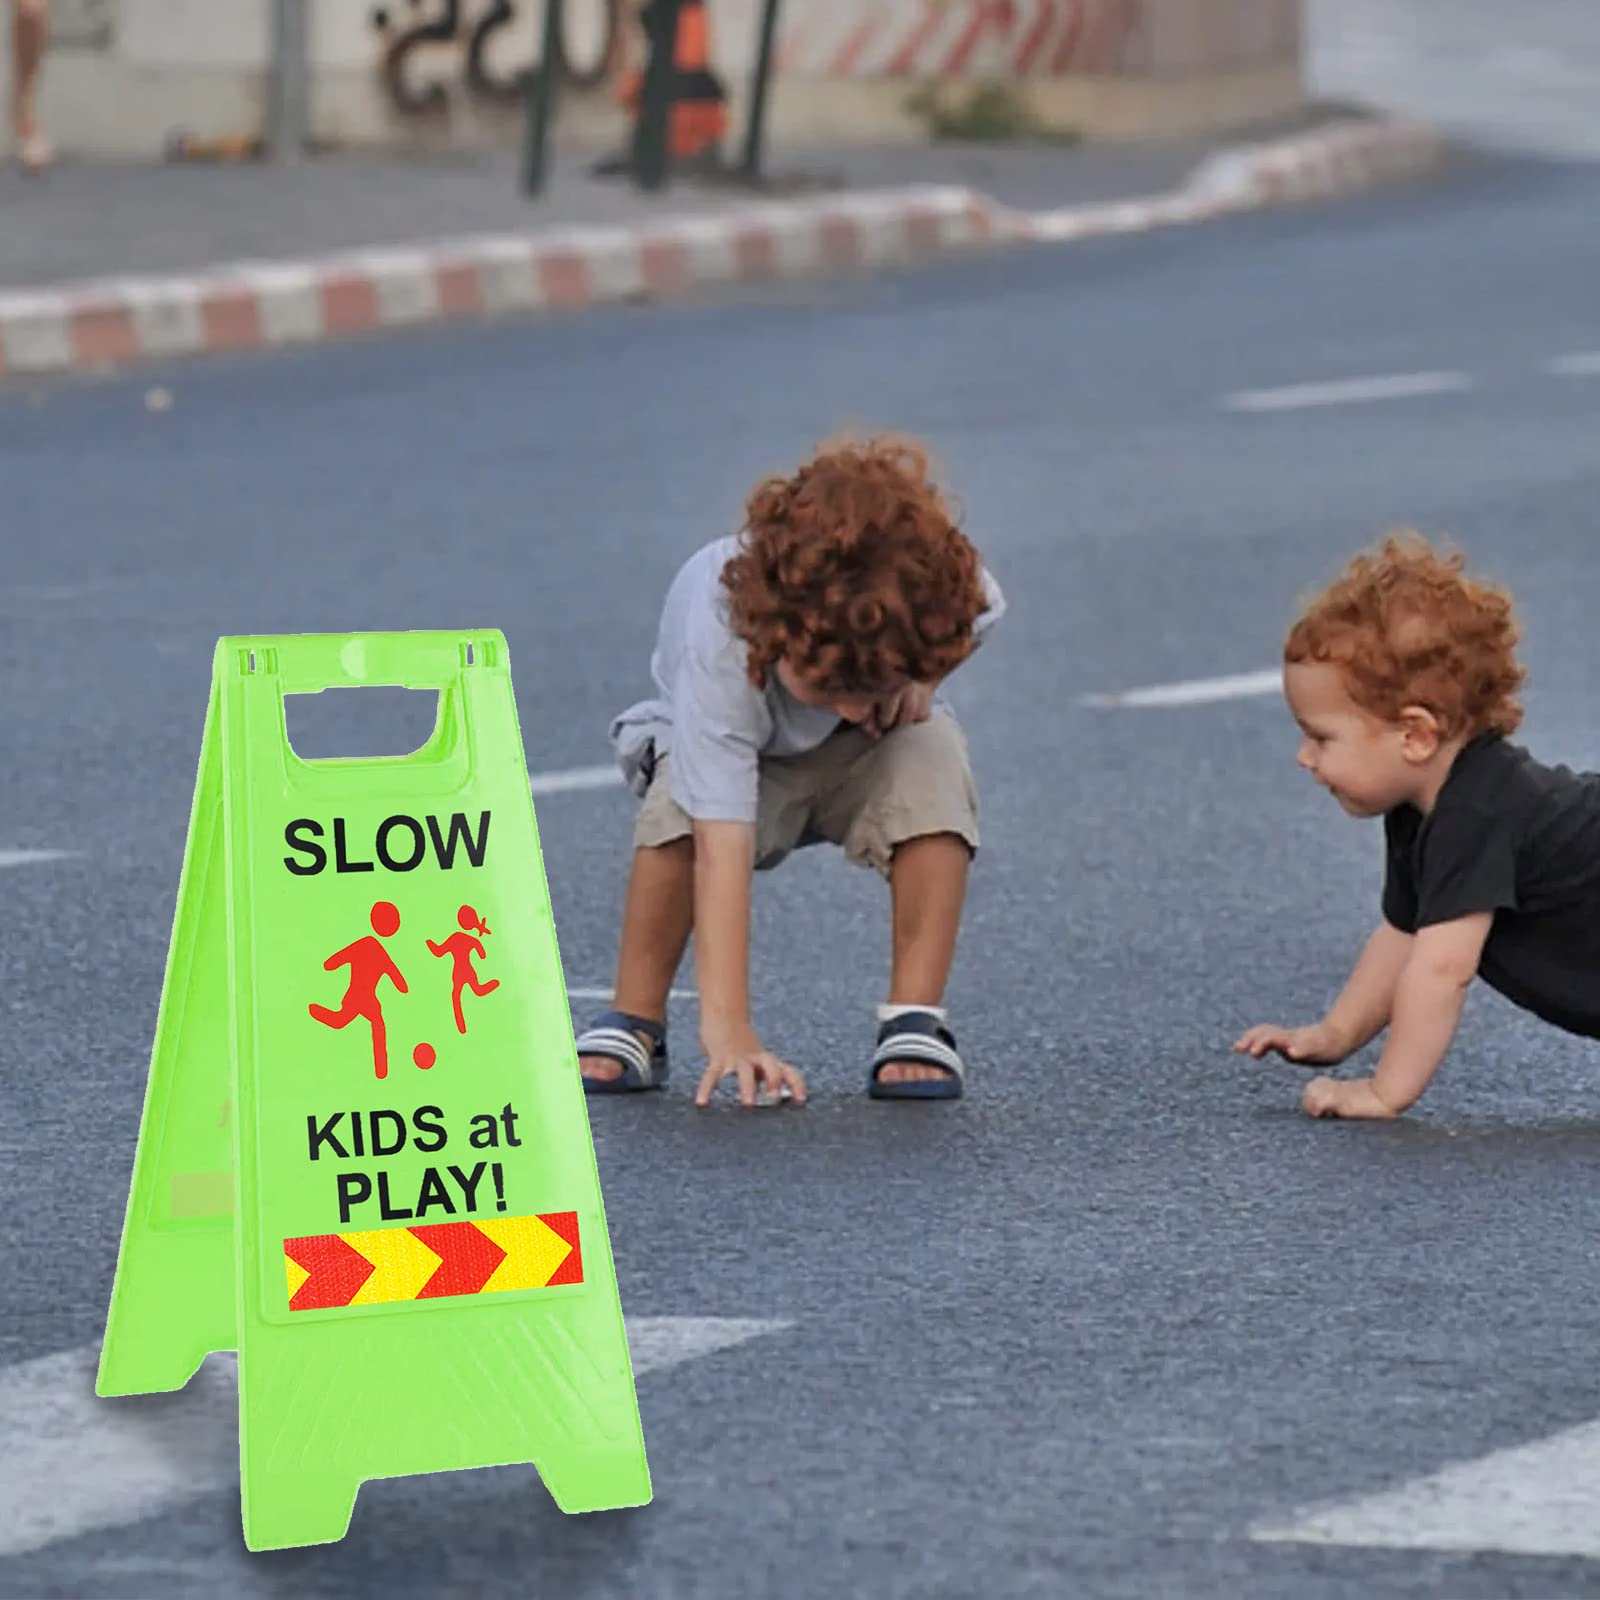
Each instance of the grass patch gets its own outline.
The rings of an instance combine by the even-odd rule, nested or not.
[[[950,95],[931,83],[919,89],[906,100],[906,110],[927,124],[931,138],[936,141],[1078,143],[1082,136],[1079,130],[1052,125],[1039,117],[1009,86],[1000,83],[978,85],[964,95]]]

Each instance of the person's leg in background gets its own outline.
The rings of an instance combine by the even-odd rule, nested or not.
[[[12,114],[19,160],[29,170],[39,170],[49,163],[51,151],[39,125],[37,100],[39,80],[49,32],[48,0],[12,0]]]

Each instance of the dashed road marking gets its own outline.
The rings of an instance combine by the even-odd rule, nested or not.
[[[1484,1552],[1600,1559],[1600,1420],[1529,1443],[1456,1464],[1385,1491],[1299,1512],[1286,1522],[1262,1524],[1251,1531],[1251,1539],[1264,1542]]]
[[[1551,375],[1567,377],[1600,377],[1600,351],[1572,353],[1555,358],[1547,364],[1547,370]]]
[[[602,1001],[609,1002],[613,996],[613,990],[609,988],[593,987],[570,987],[566,990],[569,1000]],[[669,995],[669,1000],[682,1001],[696,999],[695,991],[672,989]]]
[[[1081,704],[1110,709],[1177,706],[1206,703],[1271,694],[1281,692],[1282,680],[1281,668],[1272,668],[1259,671],[1128,690],[1089,694],[1080,697]]]
[[[1474,387],[1474,380],[1464,372],[1436,371],[1364,377],[1253,390],[1237,391],[1224,397],[1223,404],[1227,409],[1247,413],[1266,413],[1323,406],[1377,402],[1464,391]]]
[[[619,788],[623,786],[622,772],[614,763],[601,766],[590,766],[530,774],[530,789],[534,796],[608,788]]]
[[[185,1388],[174,1394],[101,1400],[93,1393],[100,1346],[91,1344],[16,1365],[0,1373],[0,1539],[0,1557],[19,1554],[98,1530],[140,1522],[238,1482],[237,1359],[232,1353],[209,1356]],[[705,1317],[638,1317],[625,1324],[635,1375],[697,1359],[792,1326],[788,1320]]]
[[[34,864],[52,860],[64,859],[78,853],[58,850],[0,849],[0,868]]]

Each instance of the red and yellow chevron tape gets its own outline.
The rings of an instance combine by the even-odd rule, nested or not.
[[[576,1211],[292,1238],[283,1241],[289,1303],[293,1312],[577,1284],[583,1281],[578,1215]]]

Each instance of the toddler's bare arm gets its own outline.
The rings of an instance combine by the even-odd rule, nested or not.
[[[1305,1064],[1335,1065],[1368,1043],[1388,1023],[1397,985],[1410,953],[1412,938],[1385,921],[1369,938],[1345,986],[1325,1017],[1316,1023],[1300,1026],[1265,1024],[1252,1027],[1234,1044],[1234,1050],[1259,1059],[1270,1051]]]
[[[1412,953],[1414,937],[1384,921],[1369,937],[1347,983],[1324,1019],[1348,1055],[1360,1050],[1390,1023],[1398,985]]]
[[[1453,1038],[1467,990],[1477,972],[1482,949],[1492,925],[1492,913],[1480,913],[1423,928],[1416,936],[1394,992],[1388,1038],[1373,1077],[1347,1081],[1316,1079],[1306,1086],[1303,1105],[1311,1115],[1385,1119],[1400,1115],[1420,1097],[1439,1068]]]

